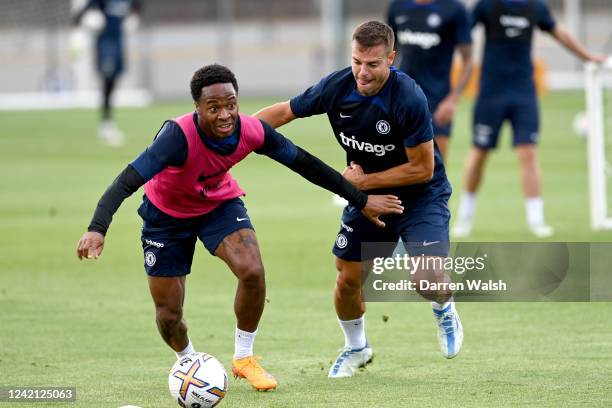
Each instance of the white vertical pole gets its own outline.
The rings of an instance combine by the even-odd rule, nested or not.
[[[596,230],[604,228],[606,223],[607,207],[606,181],[607,177],[606,170],[605,143],[603,135],[603,98],[602,89],[601,72],[596,64],[591,63],[587,63],[585,67],[586,83],[586,100],[589,130],[587,139],[588,145],[588,159],[590,193],[591,227]]]
[[[94,33],[80,26],[72,29],[70,35],[72,58],[72,72],[74,80],[73,87],[73,91],[78,92],[88,91],[99,88],[93,64],[94,58],[93,50],[94,38]],[[85,6],[87,0],[71,0],[71,17]]]
[[[218,24],[220,26],[217,44],[218,44],[217,51],[217,59],[235,71],[236,67],[232,67],[234,53],[232,35],[232,24],[234,17],[234,0],[217,0],[218,14]]]
[[[578,38],[582,37],[582,9],[582,0],[564,0],[564,17],[565,23],[568,29],[572,34]]]
[[[343,13],[343,0],[321,0],[321,29],[322,37],[321,39],[325,55],[325,72],[335,70],[348,64],[345,57],[346,53],[344,49],[345,39],[345,25]]]
[[[578,39],[583,42],[584,38],[582,30],[582,23],[583,19],[582,10],[582,0],[564,0],[564,20],[568,30]],[[578,70],[582,68],[582,64],[578,61],[575,68]]]

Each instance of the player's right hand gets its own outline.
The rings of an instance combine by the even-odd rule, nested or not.
[[[77,255],[79,259],[97,259],[101,254],[103,250],[105,237],[101,233],[93,231],[87,232],[80,238],[77,249]]]
[[[600,54],[590,54],[588,60],[595,63],[599,64],[603,64],[607,62],[608,58],[612,58],[606,55]]]
[[[434,122],[435,123],[440,126],[447,126],[451,123],[456,111],[457,107],[457,102],[454,97],[449,95],[444,99],[440,103],[437,108],[432,117]]]
[[[386,214],[399,214],[403,213],[404,208],[401,204],[401,202],[398,197],[391,195],[369,195],[366,205],[361,211],[364,215],[367,218],[376,225],[381,228],[385,227],[385,223],[379,219],[380,216]]]

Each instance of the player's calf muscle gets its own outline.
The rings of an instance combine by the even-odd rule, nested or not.
[[[419,269],[412,276],[411,280],[416,283],[417,292],[427,300],[443,303],[450,299],[453,293],[448,284],[450,283],[450,278],[444,272],[430,269]]]

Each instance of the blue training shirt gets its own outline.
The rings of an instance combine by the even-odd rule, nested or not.
[[[97,7],[103,14],[105,18],[105,24],[103,29],[98,36],[103,37],[110,37],[120,39],[122,36],[122,24],[124,19],[135,9],[139,9],[140,5],[139,1],[133,0],[89,0],[85,8]]]
[[[485,29],[486,41],[483,59],[480,89],[481,94],[489,96],[504,94],[525,95],[530,98],[535,91],[533,77],[533,65],[531,57],[533,38],[533,32],[536,26],[545,31],[551,31],[555,26],[555,22],[547,5],[544,0],[479,0],[472,11],[472,25],[482,23]]]
[[[306,117],[326,113],[337,141],[346,152],[347,165],[352,161],[362,166],[366,173],[380,172],[408,162],[405,149],[433,140],[431,117],[425,96],[414,80],[404,73],[392,68],[388,80],[378,94],[373,96],[363,96],[357,92],[355,80],[350,67],[331,74],[299,95],[290,100],[290,107],[295,117]],[[435,166],[433,178],[427,183],[388,189],[378,189],[377,193],[391,193],[404,197],[404,201],[414,201],[425,195],[434,194],[450,194],[450,188],[438,148],[435,146]]]
[[[471,43],[471,29],[469,16],[467,10],[459,0],[435,0],[429,3],[418,3],[414,0],[394,0],[389,7],[387,15],[387,23],[393,29],[396,39],[396,47],[399,51],[400,61],[400,69],[409,75],[420,85],[428,99],[431,109],[450,93],[450,74],[455,46]]]

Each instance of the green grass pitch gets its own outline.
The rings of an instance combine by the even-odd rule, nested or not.
[[[374,363],[354,378],[332,381],[326,378],[328,367],[343,344],[330,297],[336,275],[330,250],[337,231],[340,209],[331,205],[331,196],[266,157],[252,155],[232,171],[248,194],[245,200],[258,234],[267,273],[268,300],[255,347],[264,364],[281,382],[277,391],[257,394],[243,381],[231,379],[227,396],[221,407],[371,407],[612,406],[612,303],[474,303],[458,305],[465,329],[464,349],[456,359],[448,361],[439,355],[434,322],[427,303],[368,305],[367,332],[375,353]],[[117,121],[130,140],[125,148],[115,150],[99,145],[94,134],[97,112],[90,110],[0,114],[0,363],[0,386],[77,386],[77,403],[20,404],[16,407],[115,407],[131,404],[143,407],[175,407],[167,389],[167,375],[175,356],[159,337],[154,321],[154,309],[146,284],[139,238],[140,220],[136,213],[140,192],[125,202],[113,221],[103,256],[96,262],[78,262],[74,247],[88,223],[99,196],[116,175],[149,143],[164,119],[192,109],[188,102],[117,111]],[[543,126],[541,152],[547,220],[556,228],[555,241],[612,241],[612,232],[593,233],[589,228],[585,142],[571,133],[573,114],[583,109],[582,93],[552,93],[542,100]],[[222,263],[212,257],[199,245],[188,284],[185,313],[196,349],[214,354],[229,369],[233,350],[233,302],[235,279]],[[490,159],[479,202],[473,241],[531,241],[526,227],[517,163],[506,131],[497,152]],[[325,117],[297,121],[281,131],[338,169],[343,169],[343,154],[330,133]],[[471,101],[464,101],[457,115],[448,170],[455,192],[450,208],[455,209],[461,186],[463,161],[468,148]],[[240,109],[250,114],[270,101],[244,101]]]

